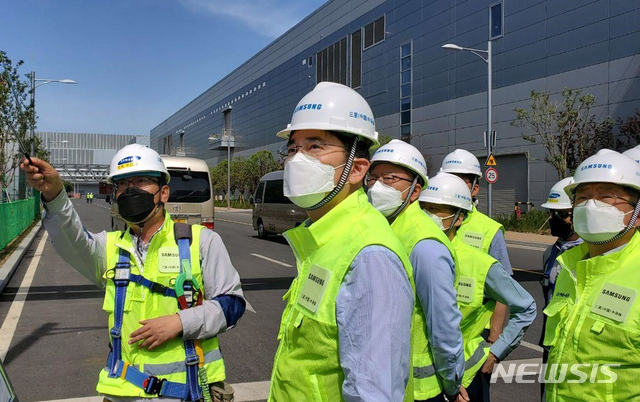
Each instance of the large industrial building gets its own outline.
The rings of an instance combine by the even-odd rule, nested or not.
[[[554,168],[543,161],[544,149],[523,140],[520,130],[510,125],[515,116],[514,107],[527,107],[531,90],[543,90],[558,94],[564,87],[579,88],[596,96],[596,117],[627,117],[640,107],[640,2],[623,0],[430,0],[333,0],[328,2],[228,75],[151,130],[151,146],[160,152],[186,155],[205,159],[212,165],[227,158],[227,154],[247,156],[261,149],[277,150],[281,143],[274,133],[286,126],[298,101],[320,81],[335,81],[354,87],[371,104],[379,133],[411,142],[427,155],[433,175],[446,154],[457,148],[467,148],[483,161],[487,157],[483,135],[487,125],[487,64],[471,52],[442,49],[442,45],[450,43],[469,48],[486,49],[489,39],[492,45],[493,130],[498,131],[494,154],[497,158],[499,177],[494,189],[494,212],[511,212],[515,201],[531,201],[538,207],[557,178]],[[480,209],[487,205],[481,197]]]

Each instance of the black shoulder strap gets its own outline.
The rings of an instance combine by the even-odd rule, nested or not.
[[[175,223],[174,226],[174,234],[176,243],[178,243],[178,239],[188,239],[190,245],[192,242],[192,230],[191,232],[192,225],[185,223]]]

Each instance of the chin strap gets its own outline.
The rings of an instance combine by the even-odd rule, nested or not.
[[[332,200],[342,189],[346,183],[350,174],[352,169],[359,137],[355,136],[351,147],[350,152],[343,171],[337,184],[331,192],[317,204],[305,209],[311,211],[316,210],[324,206]]]
[[[445,231],[445,235],[448,236],[455,226],[455,223],[459,217],[462,211],[461,207],[460,209],[459,207],[453,217],[452,221],[449,227]]]
[[[417,174],[414,179],[412,184],[408,190],[408,194],[403,202],[395,211],[390,214],[387,218],[390,221],[394,220],[404,209],[409,203],[410,201],[411,196],[417,184],[418,178]]]
[[[620,232],[616,235],[609,239],[604,241],[591,242],[583,239],[585,241],[590,244],[597,245],[601,245],[609,243],[617,240],[621,238],[634,228],[637,219],[640,214],[640,202],[638,202],[635,207],[633,214],[628,225]]]

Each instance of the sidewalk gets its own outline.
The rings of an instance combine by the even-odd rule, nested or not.
[[[29,248],[42,227],[41,222],[38,222],[22,240],[18,247],[13,251],[2,265],[0,265],[0,292],[1,294]]]
[[[552,236],[535,234],[531,233],[524,233],[520,232],[506,231],[506,241],[511,241],[532,243],[536,243],[548,245],[555,244],[556,238]]]

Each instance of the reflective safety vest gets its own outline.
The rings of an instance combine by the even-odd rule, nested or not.
[[[321,401],[328,402],[343,401],[342,390],[344,375],[339,359],[339,342],[336,315],[336,299],[343,280],[354,259],[363,248],[372,245],[381,245],[391,250],[401,259],[410,281],[413,285],[409,262],[400,242],[393,233],[384,217],[371,206],[364,191],[360,189],[346,198],[317,221],[308,226],[305,223],[284,233],[296,257],[298,274],[283,299],[287,300],[278,335],[279,344],[274,361],[268,401],[279,402]],[[406,400],[414,400],[409,388],[406,393]],[[375,267],[367,267],[372,270],[371,275],[375,275]]]
[[[488,254],[492,241],[498,231],[501,230],[504,234],[504,227],[499,223],[476,209],[474,204],[472,211],[467,215],[462,224],[458,229],[456,237],[460,237],[463,242],[473,247],[481,249]]]
[[[588,258],[588,245],[584,243],[564,252],[558,259],[562,268],[557,280],[554,293],[549,306],[543,311],[547,316],[544,344],[551,347],[546,372],[546,398],[547,402],[582,401],[640,401],[640,270],[640,233],[635,233],[630,242],[624,247],[609,254]]]
[[[428,342],[425,315],[416,294],[412,327],[413,375],[414,399],[419,400],[428,399],[438,395],[442,392],[442,387],[433,364],[433,356]],[[408,255],[409,255],[417,243],[426,239],[436,240],[444,245],[450,251],[457,267],[456,254],[448,238],[432,219],[421,210],[418,202],[413,202],[394,220],[391,227],[402,243]]]
[[[486,278],[492,265],[499,262],[485,252],[466,244],[456,235],[452,243],[457,255],[456,278],[457,303],[462,315],[461,328],[464,342],[465,368],[463,379],[463,386],[468,387],[477,373],[482,367],[490,352],[490,346],[481,335],[490,322],[496,302],[492,300],[485,301],[484,293]]]
[[[132,280],[126,286],[126,294],[120,334],[121,360],[126,363],[125,367],[119,364],[117,377],[109,376],[109,366],[101,371],[96,390],[102,394],[127,397],[153,397],[158,395],[146,393],[139,387],[122,378],[138,372],[145,376],[153,376],[166,382],[187,384],[187,363],[194,363],[187,358],[185,346],[180,337],[168,341],[152,350],[141,348],[136,344],[128,345],[129,335],[140,327],[139,321],[177,313],[179,309],[176,297],[168,297],[161,293],[173,290],[175,281],[180,273],[180,263],[177,243],[174,237],[174,223],[165,211],[165,219],[162,229],[153,236],[143,265],[137,256],[129,231],[123,232],[111,232],[107,234],[107,267],[116,267],[122,255],[128,253],[131,275],[137,277],[139,282],[155,283],[156,291]],[[225,369],[217,337],[201,340],[202,351],[208,383],[225,380]],[[116,287],[114,277],[114,268],[107,270],[103,277],[106,281],[106,291],[103,308],[108,314],[109,328],[113,328],[115,321]],[[192,229],[192,242],[189,248],[191,256],[191,273],[196,283],[203,284],[199,249],[202,226],[194,225]],[[119,336],[110,331],[110,341],[114,345],[114,336]],[[158,285],[165,287],[163,291]]]

